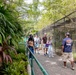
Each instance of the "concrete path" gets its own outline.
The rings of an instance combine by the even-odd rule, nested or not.
[[[63,64],[62,59],[61,57],[56,55],[53,57],[48,57],[48,55],[46,56],[44,56],[44,54],[42,50],[41,49],[40,54],[38,54],[36,53],[35,55],[44,68],[45,68],[49,75],[76,75],[76,62],[75,65],[75,70],[72,70],[71,67],[70,62],[67,62],[67,68],[63,68]],[[36,75],[43,75],[39,69],[36,63],[34,61],[34,64]]]

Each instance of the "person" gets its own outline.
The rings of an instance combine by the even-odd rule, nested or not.
[[[74,69],[74,63],[72,51],[73,42],[71,38],[70,37],[70,33],[67,32],[65,35],[66,37],[63,39],[62,44],[62,50],[63,58],[64,68],[66,68],[66,63],[68,58],[70,60],[72,68],[73,71]]]
[[[54,53],[52,45],[52,40],[50,36],[48,41],[50,42],[48,42],[49,46],[48,47],[48,51],[47,52],[49,57],[54,57]]]
[[[42,39],[43,41],[43,45],[44,53],[45,57],[47,53],[46,43],[47,45],[47,34],[45,32],[44,35]]]
[[[28,47],[33,54],[34,52],[34,39],[32,34],[30,34],[27,42],[28,46]],[[30,52],[29,54],[29,58],[33,57],[32,56]]]
[[[40,36],[39,41],[39,50],[42,50],[42,38]]]
[[[37,50],[39,55],[39,42],[40,40],[38,36],[36,34],[34,38],[35,50],[35,54]]]

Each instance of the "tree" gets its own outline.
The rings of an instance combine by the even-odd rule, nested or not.
[[[41,4],[43,8],[44,9],[40,11],[42,12],[41,19],[38,21],[37,26],[36,28],[41,29],[44,27],[45,27],[56,21],[61,18],[65,16],[73,11],[75,11],[76,7],[76,1],[74,0],[50,0],[46,1],[48,0],[44,0],[39,4]],[[67,11],[68,11],[68,12],[67,13]]]

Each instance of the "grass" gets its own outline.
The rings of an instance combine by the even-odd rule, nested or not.
[[[74,61],[76,64],[76,51],[74,54],[73,52]]]

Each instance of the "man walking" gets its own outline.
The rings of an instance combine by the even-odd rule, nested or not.
[[[72,69],[73,71],[74,69],[74,63],[72,51],[73,42],[71,38],[69,37],[70,35],[68,32],[64,35],[66,36],[63,40],[62,44],[62,48],[63,58],[64,68],[66,68],[66,63],[68,58],[69,59],[71,63]]]
[[[45,56],[47,54],[47,50],[46,46],[47,40],[47,34],[45,32],[44,35],[42,39],[43,40],[43,44],[44,54]]]

